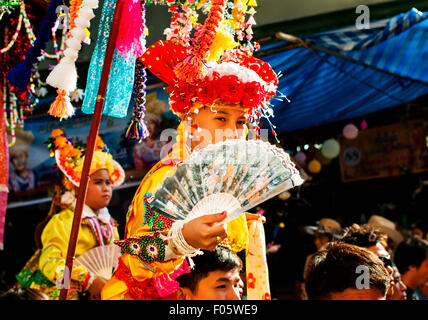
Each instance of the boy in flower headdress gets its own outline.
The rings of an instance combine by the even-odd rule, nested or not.
[[[64,175],[63,186],[57,186],[57,193],[53,198],[51,210],[45,220],[40,223],[36,229],[36,243],[39,248],[23,269],[16,277],[20,286],[34,288],[42,291],[48,295],[51,300],[58,300],[61,280],[64,276],[65,260],[68,248],[68,244],[73,221],[76,202],[75,194],[79,185],[82,171],[86,146],[81,143],[74,144],[67,138],[62,130],[54,129],[48,142],[51,153],[55,158],[57,166]],[[106,150],[103,140],[98,137],[89,175],[90,175],[85,203],[82,215],[82,220],[76,248],[76,257],[98,246],[108,245],[119,239],[117,224],[110,215],[107,208],[112,196],[112,186],[119,186],[124,182],[125,176],[123,169]],[[71,280],[71,289],[69,293],[69,299],[78,299],[82,293],[87,292],[90,299],[99,299],[105,280],[94,275],[83,266],[74,266],[70,274]],[[61,207],[61,212],[55,213],[55,206]]]
[[[197,255],[202,250],[212,250],[221,242],[226,243],[236,252],[247,249],[247,274],[249,278],[249,299],[270,299],[269,287],[264,249],[264,236],[261,217],[257,215],[243,214],[225,225],[226,212],[205,215],[181,224],[150,210],[150,202],[153,198],[154,189],[172,172],[174,165],[186,159],[192,151],[228,139],[245,139],[248,131],[247,125],[250,121],[256,125],[262,115],[270,116],[269,100],[276,94],[277,76],[268,64],[251,56],[245,49],[224,51],[236,45],[229,39],[224,30],[227,20],[222,18],[227,1],[213,0],[205,25],[199,29],[199,34],[193,46],[186,46],[177,38],[157,42],[148,48],[141,60],[147,68],[169,86],[171,110],[181,119],[176,140],[171,152],[153,167],[143,179],[128,210],[125,239],[117,243],[123,249],[117,269],[102,291],[102,299],[175,299],[178,286],[176,278],[191,271],[186,258]],[[239,2],[242,6],[240,11],[245,16],[246,6]]]

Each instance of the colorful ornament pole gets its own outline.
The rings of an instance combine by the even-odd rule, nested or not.
[[[7,95],[0,87],[0,117],[2,117],[0,121],[0,250],[4,250],[4,234],[6,214],[7,202],[8,196],[9,162],[9,155],[7,135],[6,128],[6,119],[2,118],[5,113],[4,111],[6,107],[3,102],[3,95]]]
[[[66,265],[65,272],[71,275],[78,236],[80,227],[83,208],[85,203],[90,169],[100,125],[109,76],[113,58],[123,6],[123,0],[118,0],[116,7],[111,30],[107,48],[106,51],[98,93],[96,101],[95,110],[92,120],[87,145],[80,184],[77,195],[76,206],[70,237],[66,260]],[[67,300],[70,277],[68,279],[68,283],[63,283],[63,287],[61,290],[59,300]]]

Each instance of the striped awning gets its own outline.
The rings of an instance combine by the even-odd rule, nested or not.
[[[301,47],[264,56],[263,59],[271,64],[277,73],[282,73],[279,83],[279,90],[289,98],[292,102],[273,100],[275,114],[274,123],[277,127],[277,132],[284,132],[307,128],[360,116],[408,102],[428,93],[428,14],[413,9],[406,13],[398,15],[392,18],[371,23],[370,28],[358,30],[355,26],[302,37],[304,41],[310,43],[309,47]],[[276,41],[262,47],[261,52],[283,46],[285,41]]]

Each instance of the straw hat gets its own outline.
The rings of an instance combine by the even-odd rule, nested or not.
[[[340,238],[340,234],[342,230],[342,228],[339,222],[333,219],[329,218],[323,218],[317,222],[317,226],[306,226],[305,228],[306,232],[310,234],[314,234],[316,230],[317,231],[321,233],[328,233],[332,234],[335,238]]]
[[[372,215],[367,223],[369,225],[376,227],[382,232],[388,235],[389,238],[394,242],[395,246],[396,246],[405,239],[403,237],[396,229],[395,223],[381,216],[377,215]]]

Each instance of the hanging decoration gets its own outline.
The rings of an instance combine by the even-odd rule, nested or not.
[[[17,126],[24,128],[24,121],[26,117],[23,111],[32,111],[32,109],[38,102],[38,98],[31,97],[28,99],[23,96],[28,92],[19,90],[14,93],[7,81],[3,79],[2,85],[3,99],[2,97],[3,109],[3,114],[6,127],[10,132],[11,140],[9,143],[9,147],[14,146],[16,139],[15,131]],[[23,103],[26,102],[27,104]]]
[[[74,113],[74,108],[70,102],[69,93],[77,89],[77,73],[75,63],[78,57],[78,53],[81,48],[81,44],[87,37],[85,30],[90,26],[90,20],[96,16],[92,11],[98,7],[98,0],[86,0],[84,6],[81,6],[77,14],[77,18],[73,20],[74,29],[70,30],[70,35],[66,42],[67,48],[64,52],[64,56],[58,65],[52,70],[47,79],[46,82],[53,87],[57,88],[58,96],[52,104],[48,112],[51,115],[61,119],[71,117]],[[77,3],[74,3],[74,10],[76,9]]]
[[[323,146],[321,150],[322,155],[329,159],[333,159],[337,157],[339,155],[340,151],[340,147],[339,143],[334,139],[333,138],[326,140],[323,144]]]
[[[297,153],[293,157],[295,161],[301,166],[305,166],[306,164],[307,157],[305,153],[301,151]]]
[[[9,188],[8,190],[9,170],[9,152],[7,135],[6,124],[6,119],[2,118],[0,124],[0,250],[4,250],[4,236],[6,213],[8,196]],[[5,93],[4,88],[0,88],[0,113],[1,117],[5,114],[5,107],[4,99]]]
[[[38,60],[46,46],[46,43],[49,41],[50,37],[51,30],[54,26],[57,16],[55,11],[58,6],[63,4],[63,0],[52,0],[52,1],[48,8],[48,11],[41,25],[40,29],[32,46],[25,56],[25,60],[20,64],[14,67],[6,76],[12,85],[16,86],[24,91],[26,89],[29,83],[31,76],[33,66]]]
[[[136,58],[130,53],[128,59],[117,50],[116,41],[114,54],[104,103],[103,114],[114,117],[122,118],[126,116],[133,89]],[[105,0],[103,6],[101,14],[96,45],[92,55],[88,73],[84,98],[81,110],[88,115],[94,113],[101,76],[104,59],[112,24],[115,6],[119,5],[120,1],[122,3],[125,11],[130,9],[130,0]],[[133,10],[138,10],[138,6],[132,6]],[[121,93],[119,96],[117,92]],[[130,46],[125,47],[130,48]]]
[[[130,125],[126,132],[125,137],[129,139],[136,139],[140,141],[151,135],[144,120],[144,116],[146,100],[146,71],[145,67],[139,58],[136,61],[135,71],[134,86],[133,91],[135,99],[135,105],[133,109],[133,117]],[[142,24],[145,36],[147,33],[147,27],[145,24],[145,6],[143,6],[142,13]],[[145,51],[145,40],[143,40],[144,46],[143,51]]]
[[[322,167],[321,163],[316,159],[312,159],[308,164],[308,169],[310,173],[316,174],[320,172]]]
[[[347,124],[343,129],[343,136],[347,139],[353,139],[357,138],[359,131],[357,127],[354,124],[350,123],[351,124]]]

